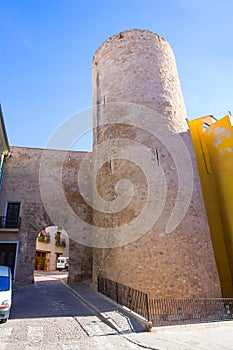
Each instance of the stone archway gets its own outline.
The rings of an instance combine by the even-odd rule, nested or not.
[[[33,205],[32,203],[24,203],[23,207],[24,211],[24,214],[21,221],[22,221],[19,233],[18,232],[19,246],[18,261],[17,265],[16,278],[16,282],[22,284],[28,284],[34,282],[34,260],[36,248],[36,241],[38,234],[42,228],[53,225],[46,213],[42,204],[43,203],[37,203]]]
[[[47,150],[16,147],[11,147],[11,157],[7,159],[5,166],[5,171],[0,201],[0,215],[4,215],[6,204],[9,202],[16,202],[20,203],[20,211],[21,223],[20,227],[17,231],[4,233],[5,240],[12,240],[12,236],[18,244],[18,252],[16,268],[16,275],[15,282],[21,284],[29,284],[34,282],[34,261],[37,237],[42,228],[55,225],[50,219],[46,212],[41,198],[39,180],[39,175],[41,159],[43,152],[48,152],[51,162],[45,170],[49,177],[51,167],[57,167],[61,157],[61,153],[66,151]],[[92,271],[92,248],[82,245],[75,241],[70,240],[70,255],[69,282],[78,282],[85,278],[91,277]],[[81,162],[86,156],[86,152],[78,152],[68,151],[67,154],[67,162],[63,164],[64,178],[64,189],[66,195],[78,212],[79,208],[85,205],[79,194],[79,190],[74,182]],[[60,206],[63,204],[54,202],[54,206]]]

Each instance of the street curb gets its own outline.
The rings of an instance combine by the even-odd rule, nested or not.
[[[97,309],[94,305],[87,301],[87,300],[71,287],[63,281],[61,279],[61,283],[68,289],[76,296],[85,304],[93,311],[98,315],[99,315],[102,320],[107,323],[110,327],[114,329],[119,333],[121,333],[121,332],[112,321],[110,318],[108,318],[102,314],[100,310]]]
[[[131,343],[136,345],[142,348],[150,350],[158,350],[160,349],[156,348],[142,344],[141,342],[135,341],[128,337],[124,331],[123,333],[121,329],[118,329],[117,324],[108,317],[107,317],[99,310],[84,298],[76,291],[62,280],[61,281],[61,282],[70,292],[76,296],[86,305],[92,310],[106,323],[112,328],[117,331],[118,334],[120,334]],[[140,323],[141,320],[141,316],[134,313],[134,316],[131,310],[128,311],[120,305],[108,298],[99,293],[93,292],[95,293],[104,300],[105,300],[119,309],[129,314],[135,318],[139,317],[140,321],[137,319]],[[150,331],[152,327],[149,327],[149,329],[146,329],[145,324],[145,321],[143,324],[146,331]],[[148,323],[147,319],[146,323]]]
[[[174,325],[162,326],[152,327],[152,330],[150,330],[154,333],[167,332],[176,332],[177,330],[182,331],[196,330],[204,328],[216,328],[224,324],[226,326],[232,327],[233,323],[233,320],[225,320],[221,321],[208,322],[198,323],[180,324]]]
[[[101,311],[88,301],[81,295],[71,287],[63,281],[61,281],[63,285],[67,288],[75,295],[84,303],[97,314],[99,315],[101,319],[114,329],[120,334],[126,333],[119,328],[117,326],[116,322],[109,317],[106,317]],[[99,293],[93,292],[97,294],[96,295],[112,305],[123,312],[128,314],[136,319],[143,327],[145,331],[148,331],[152,328],[149,322],[145,319],[144,318],[125,307],[118,304],[109,298]]]
[[[126,313],[131,316],[135,318],[143,327],[145,331],[151,331],[152,327],[152,323],[140,315],[136,313],[128,308],[122,305],[117,303],[113,300],[106,296],[98,292],[99,293],[95,293],[104,300],[121,310],[122,312]]]

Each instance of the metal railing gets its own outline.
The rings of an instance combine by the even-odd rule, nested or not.
[[[233,320],[233,299],[193,299],[186,298],[182,299],[149,299],[149,311],[150,319],[154,325],[168,325],[177,324],[194,323],[209,322],[227,320]]]
[[[101,277],[103,276],[98,276],[98,292],[99,292],[107,296],[119,304],[126,306],[126,307],[147,319],[149,318],[149,309],[148,296],[146,293],[142,292],[121,284],[117,282]]]
[[[4,228],[9,229],[14,229],[18,228],[19,230],[21,222],[21,217],[15,218],[11,218],[4,216],[0,216],[0,229]]]
[[[151,321],[153,326],[157,326],[181,324],[185,324],[229,320],[233,320],[233,299],[227,298],[204,299],[194,298],[170,298],[150,299],[147,294],[98,275],[98,291],[112,299],[116,302],[127,307],[138,314],[142,316],[149,321]]]

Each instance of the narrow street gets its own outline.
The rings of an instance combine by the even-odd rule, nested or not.
[[[119,333],[107,324],[84,303],[68,289],[61,280],[66,281],[66,273],[36,273],[34,285],[19,288],[13,292],[13,304],[10,317],[6,324],[0,324],[0,350],[56,350],[132,350],[147,349],[158,350],[232,350],[232,331],[233,321],[194,325],[167,327],[158,327],[155,332],[140,332],[136,331]]]
[[[15,350],[26,349],[60,349],[64,350],[81,349],[104,349],[108,350],[117,349],[138,349],[142,348],[131,342],[125,337],[119,334],[113,329],[107,325],[90,309],[64,286],[58,278],[44,278],[38,277],[35,284],[27,287],[22,287],[15,291],[13,297],[13,304],[10,318],[6,324],[0,325],[0,350],[9,349]]]

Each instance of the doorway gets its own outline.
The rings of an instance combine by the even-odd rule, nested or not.
[[[11,269],[13,279],[15,279],[16,260],[17,260],[18,242],[0,242],[0,265],[9,266]]]

